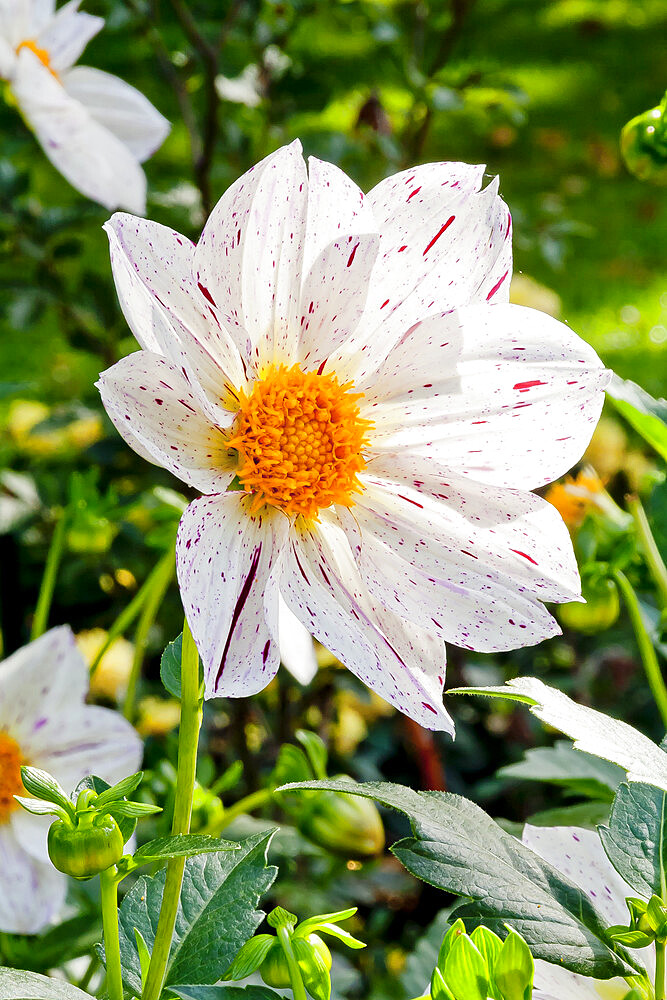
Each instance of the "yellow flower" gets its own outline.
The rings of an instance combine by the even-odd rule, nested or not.
[[[136,727],[141,737],[166,735],[178,725],[180,720],[180,703],[174,699],[164,699],[153,696],[147,696],[141,700],[138,706],[139,718]]]
[[[589,468],[578,473],[575,477],[567,476],[564,482],[560,482],[550,486],[545,495],[546,500],[556,508],[569,528],[578,528],[582,523],[591,507],[597,505],[600,494],[604,492],[603,483],[594,471]]]
[[[135,645],[120,636],[110,646],[102,658],[91,680],[90,691],[92,696],[118,702],[125,694],[132,666]],[[106,641],[108,633],[100,627],[80,632],[76,637],[76,643],[89,668]]]

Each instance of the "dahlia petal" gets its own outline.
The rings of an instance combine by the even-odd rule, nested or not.
[[[33,32],[40,32],[47,23],[54,17],[56,8],[55,4],[55,0],[32,0],[32,9],[31,14],[32,28]]]
[[[0,895],[0,932],[17,934],[35,934],[40,932],[53,920],[64,905],[67,888],[67,879],[53,868],[52,864],[38,861],[25,852],[13,833],[11,825],[0,826],[0,870],[2,874],[2,891]]]
[[[55,72],[61,72],[76,62],[89,42],[104,26],[104,19],[78,11],[81,0],[70,0],[50,19],[36,37],[37,47],[48,50],[50,63]]]
[[[26,757],[30,759],[54,733],[58,733],[63,725],[62,718],[72,704],[83,704],[88,688],[88,670],[75,642],[70,626],[61,626],[50,630],[34,641],[16,651],[0,663],[0,687],[2,691],[2,723],[14,736]]]
[[[538,488],[566,473],[583,454],[599,417],[604,399],[603,391],[610,378],[594,351],[565,325],[542,313],[512,304],[488,307],[472,306],[442,317],[442,328],[432,319],[408,332],[378,372],[373,386],[358,385],[365,393],[363,416],[374,421],[373,450],[397,452],[409,448],[433,462],[489,484],[526,489]],[[413,391],[406,388],[412,379]]]
[[[288,606],[309,630],[360,679],[382,697],[426,728],[453,732],[453,724],[442,704],[445,664],[445,646],[436,636],[408,623],[371,600],[360,577],[344,534],[332,515],[323,513],[312,531],[304,526],[293,532],[286,551],[281,583],[281,592]]]
[[[279,602],[279,634],[280,660],[285,667],[300,684],[307,685],[317,673],[318,667],[311,634],[291,611],[281,596]]]
[[[616,1000],[624,1000],[628,993],[628,983],[619,977],[609,980],[596,980],[572,972],[556,965],[536,958],[535,965],[533,1000],[561,1000],[565,997],[569,1000]]]
[[[125,357],[101,374],[98,386],[106,411],[119,432],[133,448],[138,442],[141,455],[164,467],[187,484],[208,494],[226,490],[234,474],[233,467],[222,431],[203,414],[189,382],[181,372],[161,356],[143,351]]]
[[[497,194],[497,179],[479,192],[483,167],[457,163],[434,163],[404,171],[381,182],[368,196],[382,240],[362,325],[365,335],[367,371],[389,354],[393,343],[420,318],[429,314],[488,299],[507,301],[511,274],[511,231],[509,211]]]
[[[170,130],[169,123],[142,93],[114,75],[89,67],[77,66],[62,74],[63,85],[71,97],[80,102],[97,122],[117,137],[131,152],[140,163],[148,159],[163,142]]]
[[[276,573],[289,522],[279,511],[249,516],[249,500],[237,491],[214,497],[202,497],[189,505],[180,521],[176,551],[178,579],[186,615],[204,665],[206,697],[244,697],[262,690],[277,672],[280,660],[278,636],[278,589]]]
[[[0,11],[0,77],[4,80],[8,80],[12,77],[16,59],[14,50],[5,37],[2,37],[2,16]]]
[[[497,652],[537,643],[560,632],[558,625],[542,604],[504,574],[496,571],[472,552],[459,547],[457,541],[438,538],[415,517],[413,526],[401,518],[391,500],[383,493],[372,508],[372,499],[365,505],[367,493],[353,510],[361,539],[354,554],[364,583],[375,600],[424,629],[435,631],[446,640],[461,647],[486,652]]]
[[[117,212],[105,226],[111,243],[114,274],[124,312],[140,344],[146,348],[152,334],[161,351],[179,365],[184,365],[189,371],[194,390],[213,417],[224,419],[224,400],[230,386],[237,386],[245,382],[243,367],[234,342],[222,324],[205,288],[197,286],[193,277],[194,245],[172,229]]]
[[[23,116],[35,134],[49,160],[74,188],[110,210],[121,206],[139,214],[145,210],[146,178],[136,159],[122,142],[95,121],[81,104],[73,99],[30,49],[22,49],[18,55],[12,89]]]
[[[307,275],[317,259],[330,243],[338,242],[342,237],[360,233],[376,232],[376,226],[372,210],[363,192],[345,173],[333,164],[309,156],[308,163],[308,187],[307,218],[303,267],[303,275]]]
[[[245,174],[226,191],[209,217],[195,252],[195,272],[197,281],[215,305],[246,360],[256,363],[278,360],[289,363],[293,360],[298,332],[299,291],[302,268],[306,219],[307,175],[299,141],[295,142],[271,155]]]
[[[303,282],[300,304],[299,362],[312,371],[353,337],[363,312],[370,284],[371,275],[381,239],[376,233],[342,237],[330,244],[317,256]]]
[[[545,602],[563,602],[577,600],[581,593],[579,573],[570,535],[559,513],[550,503],[532,493],[489,486],[436,467],[410,452],[382,454],[370,460],[364,479],[375,486],[360,500],[377,514],[380,510],[370,499],[380,499],[385,506],[384,519],[398,528],[413,528],[432,548],[442,541],[474,555],[481,577],[491,570],[498,579]],[[413,554],[418,560],[422,558],[421,549]]]

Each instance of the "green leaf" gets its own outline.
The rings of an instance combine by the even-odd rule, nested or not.
[[[0,997],[4,1000],[90,1000],[90,994],[84,992],[72,985],[62,980],[52,979],[33,972],[4,968],[0,968]]]
[[[611,809],[608,826],[600,826],[599,833],[605,850],[613,866],[631,887],[642,896],[647,898],[655,894],[662,897],[667,896],[667,796],[662,790],[650,785],[635,782],[631,784],[621,784]]]
[[[314,1000],[330,1000],[331,994],[331,979],[329,969],[320,953],[308,942],[302,938],[293,938],[292,943],[295,956],[307,991]]]
[[[23,765],[21,769],[21,776],[24,788],[28,793],[36,798],[50,802],[62,808],[73,818],[74,812],[72,803],[61,786],[53,776],[43,770]]]
[[[188,857],[206,853],[215,853],[221,851],[236,851],[240,849],[238,843],[229,841],[224,841],[211,836],[191,834],[184,834],[157,838],[143,845],[133,854],[132,861],[137,866],[174,857]]]
[[[181,696],[181,672],[182,632],[175,640],[169,643],[163,652],[160,665],[160,676],[163,684],[167,691],[175,697],[180,700]],[[203,681],[203,666],[199,658],[199,671],[200,685]]]
[[[65,820],[70,814],[63,808],[45,800],[22,796],[18,795],[14,795],[14,799],[27,811],[35,815],[56,815]]]
[[[489,990],[489,982],[488,971],[484,958],[467,935],[461,934],[455,938],[447,956],[443,972],[443,976],[446,984],[458,1000],[486,1000]]]
[[[436,967],[433,972],[431,980],[430,989],[432,1000],[457,1000],[448,987],[439,968]]]
[[[186,859],[183,883],[166,975],[166,985],[181,983],[212,983],[221,978],[242,946],[256,930],[264,915],[256,909],[262,894],[267,891],[275,879],[276,868],[266,866],[266,852],[273,832],[262,832],[241,842],[237,851],[217,852]],[[153,877],[141,876],[124,899],[119,914],[121,953],[124,980],[129,990],[139,994],[141,987],[141,972],[134,934],[134,928],[139,929],[150,951],[154,942],[166,873],[164,869]]]
[[[521,761],[501,768],[496,772],[499,777],[515,779],[549,782],[569,789],[579,795],[611,802],[615,791],[624,776],[622,769],[617,765],[574,749],[569,742],[561,740],[552,746],[528,750]]]
[[[121,817],[130,818],[136,818],[156,814],[162,811],[161,807],[152,804],[140,802],[122,800],[118,802],[114,801],[105,808],[105,812],[113,816],[117,819]]]
[[[465,935],[466,931],[464,922],[459,918],[454,921],[448,929],[441,942],[437,957],[437,966],[442,970],[444,970],[447,958],[454,943],[461,935]]]
[[[171,986],[169,990],[182,1000],[283,1000],[284,995],[262,986],[249,986],[244,988],[227,986],[185,985]]]
[[[224,973],[222,978],[233,981],[243,979],[252,974],[258,969],[276,940],[276,936],[269,934],[259,934],[251,938],[243,946],[236,956],[228,970]]]
[[[140,771],[123,779],[100,794],[94,804],[97,808],[124,798],[136,790],[143,778],[143,771]]]
[[[145,941],[139,930],[135,927],[134,931],[136,944],[140,962],[141,973],[142,995],[144,991],[149,969],[151,956]]]
[[[605,940],[605,922],[584,892],[518,840],[506,833],[474,803],[450,793],[418,792],[392,783],[367,783],[350,786],[348,782],[330,780],[323,782],[310,782],[298,787],[327,789],[366,796],[405,814],[410,820],[414,836],[396,843],[391,850],[411,873],[431,884],[454,894],[471,898],[471,903],[457,909],[457,916],[468,917],[475,923],[484,922],[493,930],[505,931],[505,924],[510,923],[524,938],[536,957],[555,962],[581,974],[601,978],[627,974],[633,963],[614,953]]]
[[[405,968],[400,977],[400,982],[406,996],[415,997],[423,993],[424,985],[428,980],[436,965],[438,952],[443,936],[447,930],[449,911],[445,909],[438,913],[434,920],[418,940],[412,953],[407,957]]]
[[[510,929],[498,955],[493,970],[493,978],[504,1000],[529,1000],[532,996],[532,988],[534,972],[534,964],[532,955],[524,939],[514,931]]]
[[[617,410],[646,441],[667,461],[667,402],[661,399],[657,400],[635,383],[628,380],[623,380],[615,375],[606,391]]]
[[[62,963],[90,952],[102,935],[101,918],[95,913],[83,913],[51,928],[39,936],[3,935],[3,953],[13,966],[32,971],[44,972]]]
[[[533,677],[519,677],[509,681],[504,686],[475,688],[471,687],[450,689],[448,694],[471,694],[502,698],[529,705],[532,713],[541,720],[574,740],[574,748],[617,764],[627,772],[627,780],[647,783],[667,790],[667,754],[647,737],[626,723],[590,708],[576,703],[560,691]]]
[[[489,995],[496,1000],[496,995],[497,991],[493,989],[494,984],[493,971],[497,958],[503,947],[503,943],[501,939],[487,927],[480,925],[473,930],[470,937],[484,959],[489,970],[490,986]]]
[[[327,765],[328,755],[326,746],[322,739],[316,734],[310,731],[299,729],[295,733],[296,738],[304,748],[313,771],[314,777],[323,779],[327,777]]]
[[[292,932],[297,924],[297,917],[282,907],[278,906],[269,913],[266,919],[269,926],[277,930],[287,927]]]

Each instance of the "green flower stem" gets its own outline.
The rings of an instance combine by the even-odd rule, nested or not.
[[[106,959],[107,991],[109,1000],[123,1000],[123,991],[119,937],[117,897],[117,885],[114,866],[100,873],[101,895],[105,953]]]
[[[648,568],[659,592],[661,607],[667,608],[667,569],[650,528],[649,522],[641,502],[637,496],[627,498],[627,507],[634,520],[638,536],[640,546]]]
[[[655,946],[656,952],[655,992],[655,1000],[665,1000],[665,951],[667,942],[661,942],[657,941]]]
[[[149,634],[158,612],[163,599],[173,577],[175,568],[174,553],[170,551],[168,559],[163,559],[157,565],[153,574],[149,577],[150,583],[140,614],[135,635],[133,660],[123,707],[123,714],[130,722],[134,719],[136,691],[142,668]]]
[[[664,726],[667,731],[667,691],[658,660],[651,638],[646,629],[638,599],[632,586],[623,572],[616,569],[613,576],[621,592],[629,614],[645,672],[656,705],[660,714]]]
[[[283,926],[277,929],[277,935],[283,949],[286,958],[294,1000],[308,1000],[300,969],[292,946],[291,936],[287,927]]]
[[[144,605],[150,596],[157,580],[161,579],[164,571],[163,567],[167,565],[172,566],[174,562],[174,549],[170,549],[155,566],[131,601],[118,617],[109,630],[106,640],[91,664],[90,671],[91,679],[103,657],[115,640],[124,634],[141,611]]]
[[[202,716],[199,679],[199,656],[186,619],[183,630],[181,666],[181,718],[179,731],[178,760],[172,834],[188,834],[190,826],[195,778],[198,742]],[[157,929],[144,991],[142,995],[143,1000],[158,1000],[163,987],[179,902],[185,863],[184,857],[170,859],[167,865],[165,884]]]
[[[206,835],[215,836],[219,836],[226,827],[228,827],[237,816],[247,813],[263,805],[272,799],[274,792],[274,788],[265,788],[250,794],[240,800],[231,807],[225,810],[224,815],[217,821],[210,822],[201,832]]]
[[[31,640],[35,640],[43,634],[46,630],[56,582],[57,575],[64,549],[66,525],[68,512],[66,507],[59,518],[54,530],[40,587],[38,598],[31,629]]]

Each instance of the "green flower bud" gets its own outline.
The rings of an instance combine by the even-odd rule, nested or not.
[[[283,949],[277,937],[270,947],[259,969],[262,978],[266,985],[277,988],[285,988],[290,986],[291,982],[287,960]],[[312,933],[305,938],[293,938],[293,945],[295,956],[300,967],[310,966],[310,955],[315,952],[328,971],[332,966],[332,957],[329,948],[319,935]]]
[[[49,827],[48,838],[48,852],[53,865],[60,871],[79,879],[87,879],[105,870],[118,862],[123,855],[124,843],[123,836],[117,822],[112,816],[89,813],[78,816],[76,826],[69,821],[57,820]]]
[[[383,823],[376,806],[372,801],[358,796],[324,791],[302,799],[297,825],[301,833],[313,842],[335,854],[348,858],[367,858],[378,854],[384,849],[385,839]]]
[[[642,113],[634,118],[625,125],[621,133],[621,153],[628,169],[638,179],[660,185],[667,185],[667,94],[660,105]]]
[[[582,633],[591,635],[606,630],[614,624],[620,614],[620,603],[616,585],[611,578],[599,578],[595,581],[589,581],[583,580],[582,594],[587,603],[574,602],[563,604],[558,608],[557,613],[560,622],[566,627]]]

